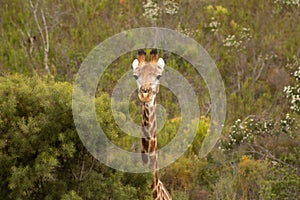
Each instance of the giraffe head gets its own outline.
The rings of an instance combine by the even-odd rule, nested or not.
[[[133,70],[133,75],[136,80],[138,88],[138,95],[139,99],[143,102],[153,102],[159,90],[159,80],[162,75],[162,73],[164,69],[165,63],[163,59],[158,57],[157,53],[157,49],[152,49],[150,53],[150,62],[145,62],[146,54],[144,50],[139,50],[138,53],[138,58],[134,60],[132,64]]]

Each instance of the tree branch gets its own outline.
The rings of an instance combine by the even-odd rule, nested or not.
[[[49,51],[50,48],[49,43],[49,37],[47,25],[43,10],[41,10],[42,19],[44,27],[46,39],[44,49],[45,54],[44,55],[44,62],[45,70],[47,71],[48,75],[51,75],[51,73],[49,69],[48,63]]]
[[[88,171],[87,170],[85,178],[89,175],[94,165],[94,158],[92,158],[92,162],[90,167]]]
[[[43,10],[41,8],[41,14],[44,28],[44,32],[41,26],[38,18],[37,11],[39,3],[39,0],[37,2],[35,6],[33,4],[32,0],[28,0],[33,13],[35,22],[42,40],[43,47],[44,51],[44,65],[45,69],[48,74],[48,75],[52,75],[51,74],[48,64],[49,52],[50,45],[49,47],[49,37],[46,20],[44,14]]]
[[[84,155],[83,153],[82,159],[82,163],[80,173],[79,179],[80,181],[83,180],[83,175],[85,166],[85,162]]]
[[[246,151],[244,152],[248,153],[252,153],[262,156],[266,158],[268,158],[281,164],[289,167],[293,169],[299,170],[298,168],[288,163],[287,163],[280,159],[275,157],[269,150],[257,144],[252,144],[255,146],[249,145],[251,149],[252,150]],[[255,147],[261,150],[257,151],[255,148]]]
[[[73,176],[74,176],[77,181],[78,179],[78,178],[73,170],[73,168],[71,171]]]

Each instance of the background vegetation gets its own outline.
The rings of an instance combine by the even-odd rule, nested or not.
[[[177,161],[160,172],[163,181],[175,200],[196,199],[279,199],[297,199],[300,195],[300,133],[298,128],[300,119],[300,0],[250,0],[246,1],[232,0],[210,0],[206,1],[188,0],[166,0],[162,1],[148,0],[131,1],[127,0],[74,0],[36,1],[0,0],[1,47],[0,52],[0,193],[1,199],[60,199],[64,200],[97,199],[149,199],[150,195],[151,175],[122,173],[109,168],[97,161],[86,151],[77,134],[73,120],[71,106],[72,84],[82,61],[97,44],[120,31],[136,27],[155,26],[171,28],[192,37],[204,47],[215,61],[224,81],[227,97],[227,116],[222,138],[213,151],[204,159],[198,159],[199,148],[208,128],[210,103],[209,95],[204,83],[189,64],[178,56],[168,52],[160,52],[169,66],[177,70],[189,80],[197,93],[202,116],[193,123],[200,123],[196,139],[187,152]],[[115,83],[130,67],[137,52],[130,52],[117,59],[108,69],[100,82],[103,87],[99,88],[96,99],[97,117],[112,141],[127,150],[136,151],[139,142],[125,134],[118,128],[110,111],[110,96]],[[167,112],[167,120],[164,128],[159,134],[159,146],[166,145],[175,134],[180,121],[180,110],[175,96],[166,88],[162,87],[158,96],[158,103],[164,106]],[[131,116],[136,122],[140,121],[140,110],[134,93],[130,107]]]

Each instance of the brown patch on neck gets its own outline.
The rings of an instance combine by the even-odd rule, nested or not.
[[[143,115],[142,123],[142,127],[143,126],[145,127],[149,125],[149,117],[147,115]]]

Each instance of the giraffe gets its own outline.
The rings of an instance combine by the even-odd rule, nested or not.
[[[157,152],[156,119],[156,95],[159,91],[159,80],[162,75],[164,68],[165,63],[163,59],[158,57],[157,49],[152,49],[150,53],[150,62],[146,62],[146,54],[144,50],[139,50],[137,59],[134,60],[132,64],[133,70],[133,75],[136,80],[138,89],[138,96],[142,106],[142,136],[141,140],[142,146],[142,151],[141,149],[143,163],[148,165],[153,172],[154,179],[151,187],[152,191],[152,195],[154,200],[172,200],[171,196],[162,183],[159,178],[158,173],[158,161],[157,163],[158,156]]]

